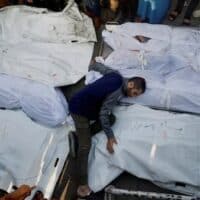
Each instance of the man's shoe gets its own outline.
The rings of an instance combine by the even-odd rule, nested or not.
[[[78,139],[75,132],[74,131],[70,131],[68,135],[69,141],[70,151],[70,155],[72,158],[76,158],[78,146]]]

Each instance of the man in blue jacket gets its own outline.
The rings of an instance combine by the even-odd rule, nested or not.
[[[111,69],[99,63],[95,63],[89,67],[92,70],[98,71],[104,75],[104,76],[93,83],[89,85],[82,89],[78,92],[70,99],[69,104],[69,109],[72,117],[75,123],[76,130],[76,134],[78,138],[78,152],[77,159],[80,175],[80,184],[77,191],[78,196],[84,197],[90,194],[91,190],[88,185],[87,166],[88,168],[88,156],[90,149],[92,132],[90,124],[90,120],[100,120],[100,123],[108,139],[106,147],[109,153],[114,153],[113,145],[118,143],[111,128],[110,117],[112,113],[112,110],[119,100],[125,96],[131,97],[135,97],[145,92],[146,87],[146,83],[144,78],[138,77],[134,77],[130,79],[124,79],[118,72]]]

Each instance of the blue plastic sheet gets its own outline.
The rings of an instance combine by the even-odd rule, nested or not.
[[[144,20],[150,23],[154,24],[161,23],[162,21],[165,17],[167,13],[170,6],[171,2],[170,0],[139,0],[138,12],[137,12],[140,17]]]

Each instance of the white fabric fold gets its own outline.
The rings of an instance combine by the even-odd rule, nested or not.
[[[188,60],[187,57],[183,57],[172,53],[173,52],[154,53],[156,52],[143,52],[143,59],[146,63],[144,65],[142,60],[139,58],[140,52],[126,50],[120,49],[122,50],[115,50],[105,59],[104,64],[109,67],[120,72],[123,76],[128,78],[136,76],[140,76],[145,78],[147,82],[147,89],[144,94],[135,98],[122,98],[122,103],[130,104],[137,103],[143,105],[165,109],[198,113],[200,113],[200,89],[199,91],[200,78],[199,73],[193,70],[192,66],[194,61]]]
[[[186,114],[176,114],[164,111],[158,111],[137,105],[131,105],[133,106],[117,107],[114,112],[117,118],[117,122],[112,127],[118,143],[114,148],[115,152],[113,155],[108,153],[106,149],[106,144],[107,138],[103,132],[100,133],[93,138],[92,147],[90,153],[89,166],[88,170],[89,174],[89,186],[95,191],[99,191],[124,171],[126,171],[140,178],[143,178],[149,180],[162,187],[188,194],[189,193],[195,195],[200,196],[200,185],[199,180],[200,176],[199,169],[199,164],[200,160],[198,155],[200,150],[199,139],[200,117]],[[185,187],[176,186],[176,182],[185,184]]]
[[[14,43],[18,43],[23,41],[54,43],[58,43],[62,44],[66,43],[70,43],[74,41],[81,42],[96,41],[96,37],[94,29],[90,18],[83,14],[79,11],[77,6],[73,1],[69,1],[67,7],[61,12],[52,12],[45,9],[39,9],[26,6],[13,6],[4,8],[0,10],[0,28],[1,32],[0,36],[0,40],[7,41]]]
[[[5,73],[11,75],[29,79],[53,86],[61,86],[75,83],[84,76],[87,71],[92,56],[94,44],[93,42],[96,41],[95,31],[91,19],[85,15],[79,12],[77,5],[73,1],[69,1],[68,6],[61,12],[51,12],[44,9],[38,9],[25,6],[14,6],[3,8],[0,12],[0,73]]]
[[[1,142],[0,151],[0,188],[6,190],[12,189],[13,184],[14,185],[18,186],[22,184],[36,185],[38,189],[42,190],[47,198],[50,198],[51,194],[59,176],[64,164],[66,158],[69,152],[69,147],[67,134],[72,129],[66,125],[55,128],[49,128],[40,125],[34,122],[27,117],[23,112],[19,111],[0,110],[0,128],[1,132],[0,137]],[[57,159],[57,166],[54,165]]]
[[[109,45],[115,50],[123,49],[128,50],[135,50],[139,51],[141,50],[149,52],[166,52],[170,51],[172,54],[181,56],[188,59],[192,62],[194,61],[192,67],[199,72],[200,66],[198,61],[200,56],[199,51],[200,47],[199,43],[200,39],[200,28],[171,27],[166,25],[156,25],[141,23],[126,23],[121,25],[116,28],[111,32],[105,30],[102,35],[103,35],[105,42]],[[137,40],[134,36],[144,36],[150,39],[143,43]]]
[[[0,78],[0,108],[13,109],[22,109],[27,115],[29,117],[33,120],[41,124],[53,127],[60,125],[66,122],[67,116],[69,112],[68,109],[68,105],[66,100],[64,96],[59,89],[54,88],[37,82],[26,79],[10,76],[1,73]]]
[[[16,76],[33,80],[52,86],[60,86],[65,85],[72,84],[76,82],[83,77],[88,70],[88,65],[89,65],[93,50],[93,43],[86,43],[56,44],[52,43],[28,42],[19,43],[15,44],[11,44],[7,42],[0,43],[0,73],[4,73],[10,75]]]

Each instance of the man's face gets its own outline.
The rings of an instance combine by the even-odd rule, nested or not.
[[[141,89],[136,88],[133,81],[129,81],[127,85],[127,96],[132,97],[136,97],[142,94],[143,93]]]

